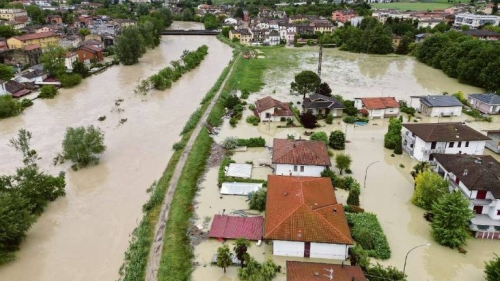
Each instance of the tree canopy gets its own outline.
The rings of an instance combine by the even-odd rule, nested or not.
[[[14,71],[11,67],[4,64],[0,64],[0,79],[5,81],[9,81],[14,75]]]
[[[66,73],[65,59],[66,51],[65,49],[59,46],[53,46],[44,50],[40,60],[43,65],[45,70],[49,71],[51,76],[58,77]]]
[[[352,160],[350,156],[346,154],[340,153],[336,155],[335,160],[336,166],[339,170],[339,174],[343,175],[342,174],[344,170],[350,169],[350,166],[352,162]]]
[[[217,251],[217,261],[216,259],[217,266],[223,268],[225,274],[226,272],[226,268],[230,266],[232,263],[231,253],[229,248],[228,245],[224,245],[220,247],[219,247]]]
[[[495,254],[495,257],[491,260],[487,262],[486,263],[485,270],[484,270],[486,277],[486,281],[495,281],[500,280],[500,258],[499,256]]]
[[[261,188],[257,191],[253,192],[250,193],[251,197],[250,198],[249,205],[250,209],[255,210],[261,211],[261,212],[265,210],[266,204],[266,199],[267,193],[266,189]]]
[[[0,95],[0,119],[2,119],[10,117],[15,116],[21,113],[23,109],[19,101],[15,99],[10,95]]]
[[[345,135],[342,131],[338,130],[332,131],[329,137],[329,146],[334,149],[339,150],[344,150],[345,148],[345,144],[346,140]]]
[[[321,80],[316,73],[312,71],[307,70],[299,73],[295,76],[294,82],[291,83],[291,87],[290,91],[292,94],[296,94],[303,95],[304,99],[306,94],[315,92],[320,84]]]
[[[87,127],[67,128],[65,136],[62,144],[63,148],[62,158],[71,161],[75,164],[71,167],[75,170],[86,167],[89,165],[97,165],[100,159],[98,155],[105,151],[106,147],[104,144],[104,134],[100,129],[91,125]]]
[[[437,200],[443,196],[448,193],[448,182],[442,178],[437,174],[431,171],[425,170],[417,175],[415,179],[416,186],[414,193],[412,197],[412,203],[421,208],[428,210],[432,210],[432,206]]]

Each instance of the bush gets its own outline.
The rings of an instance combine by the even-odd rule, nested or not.
[[[495,257],[491,260],[487,262],[486,263],[485,270],[484,270],[486,277],[486,281],[496,281],[500,280],[500,257],[495,254]]]
[[[339,150],[344,150],[345,148],[345,135],[342,131],[338,130],[331,132],[329,139],[329,146],[334,149]]]
[[[336,180],[337,176],[334,171],[331,170],[327,168],[328,169],[323,170],[320,175],[322,176],[320,177],[327,177],[331,179],[332,180],[332,184],[335,188],[334,181]]]
[[[75,86],[81,83],[82,77],[81,75],[77,74],[64,74],[57,78],[61,82],[61,86],[65,88],[70,88]]]
[[[177,150],[175,151],[183,149],[185,147],[185,143],[181,142],[176,142],[175,144],[174,142],[173,148],[172,146],[173,150]]]
[[[23,108],[18,100],[16,100],[10,95],[0,95],[0,119],[6,118],[18,115],[22,112]]]
[[[261,212],[265,210],[266,204],[266,199],[267,191],[262,188],[257,191],[253,192],[250,193],[250,195],[249,208],[253,210],[257,210]]]
[[[332,116],[334,115],[330,114],[326,116],[325,120],[326,124],[332,124],[333,122],[334,117]]]
[[[385,268],[381,265],[377,263],[377,265],[375,266],[368,265],[366,269],[366,272],[367,276],[370,276],[370,281],[384,281],[389,280],[406,281],[406,275],[395,267],[389,266]]]
[[[265,147],[266,143],[265,139],[261,137],[257,137],[259,138],[240,139],[237,139],[237,144],[238,146],[257,147]]]
[[[310,140],[323,141],[327,146],[329,141],[327,134],[324,132],[315,132],[310,136]]]
[[[390,149],[396,149],[397,147],[401,145],[402,139],[401,135],[402,123],[399,119],[395,118],[391,118],[389,123],[388,132],[385,134],[384,139],[384,147]]]
[[[22,99],[20,103],[22,108],[24,109],[25,108],[29,107],[33,105],[33,101],[29,99],[25,98],[23,99]]]
[[[300,121],[302,125],[306,128],[311,129],[315,128],[317,125],[317,118],[312,113],[308,112],[305,113],[301,114],[300,115]]]
[[[246,122],[251,124],[255,126],[257,126],[259,123],[259,118],[253,115],[251,115],[246,118]]]
[[[231,126],[232,127],[236,127],[237,123],[238,123],[238,119],[233,117],[232,117],[229,122]]]
[[[345,205],[344,207],[344,211],[350,213],[364,213],[364,209],[358,206],[350,205]]]
[[[357,265],[361,267],[364,271],[370,264],[369,257],[367,252],[358,244],[357,243],[354,247],[350,248],[349,249],[349,258],[352,266],[353,265]]]
[[[243,89],[241,93],[241,98],[243,99],[247,99],[249,97],[250,93],[248,90],[244,89]]]
[[[352,224],[351,234],[355,241],[359,243],[358,239],[363,239],[366,232],[370,232],[373,240],[373,249],[366,250],[368,255],[371,257],[382,259],[388,259],[391,255],[391,251],[385,235],[379,223],[376,215],[372,213],[346,213],[348,223]]]
[[[40,95],[39,93],[38,98],[45,99],[50,99],[54,98],[57,94],[58,92],[57,88],[53,85],[43,85],[40,90]]]
[[[349,194],[347,200],[347,204],[350,205],[358,206],[360,205],[359,198],[360,192],[360,188],[359,183],[355,182],[353,182],[349,187],[350,189]],[[347,180],[344,180],[344,184],[346,181]],[[366,248],[365,246],[362,247]]]
[[[249,110],[254,111],[256,107],[255,106],[254,104],[251,104],[248,106]]]
[[[221,144],[224,149],[228,150],[236,148],[238,145],[238,139],[234,137],[228,137],[223,140],[222,144]]]
[[[225,100],[224,105],[226,108],[231,109],[232,109],[237,105],[241,104],[241,100],[235,95],[231,94],[229,94]]]
[[[356,120],[356,117],[352,116],[347,116],[343,118],[343,122],[350,124],[354,124]]]

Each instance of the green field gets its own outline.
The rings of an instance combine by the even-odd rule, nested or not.
[[[387,9],[408,10],[422,11],[431,10],[441,10],[445,9],[454,5],[453,3],[443,2],[439,2],[435,2],[423,3],[422,2],[412,3],[407,2],[387,3],[383,3],[371,4],[372,9]]]

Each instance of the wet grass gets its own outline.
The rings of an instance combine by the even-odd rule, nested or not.
[[[371,4],[373,8],[382,9],[388,9],[405,10],[403,11],[410,10],[420,11],[435,10],[440,10],[448,8],[454,5],[453,3],[441,2],[440,3],[436,2],[432,2],[420,3],[422,2],[414,3],[397,2],[395,3],[383,3]]]
[[[127,281],[133,281],[144,280],[147,263],[149,254],[154,237],[154,230],[160,214],[163,201],[176,167],[182,154],[185,149],[179,149],[174,152],[167,165],[159,181],[151,187],[149,191],[151,195],[149,199],[143,206],[143,217],[138,226],[134,230],[127,250],[125,254],[124,262],[119,270],[120,280]],[[193,113],[183,129],[182,133],[182,139],[178,143],[184,147],[189,140],[196,126],[224,81],[228,74],[234,62],[232,60],[223,71],[214,85],[205,96],[201,102],[201,106]],[[205,149],[210,149],[210,143]],[[195,141],[194,151],[197,144]]]

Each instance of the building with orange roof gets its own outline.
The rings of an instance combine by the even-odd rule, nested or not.
[[[7,42],[9,49],[20,49],[24,48],[29,45],[38,44],[41,49],[45,49],[51,46],[55,46],[59,45],[59,37],[55,34],[51,32],[45,32],[43,33],[37,33],[11,37],[11,38],[7,39]]]
[[[276,175],[305,176],[319,177],[325,169],[331,166],[331,162],[326,144],[322,141],[293,140],[287,139],[274,139],[273,144],[272,164],[273,164]]]
[[[266,213],[264,235],[264,239],[273,241],[273,255],[345,260],[348,256],[348,249],[354,244],[342,205],[337,202],[333,186],[329,178],[269,175],[266,205]]]
[[[376,97],[372,98],[354,98],[354,105],[362,114],[367,116],[370,118],[378,118],[397,117],[400,111],[399,108],[399,104],[397,100],[393,97]]]
[[[287,277],[286,281],[359,281],[365,281],[369,280],[365,276],[360,266],[356,266],[339,264],[315,263],[311,262],[287,261],[286,263]]]
[[[277,100],[269,96],[260,99],[255,102],[255,108],[254,113],[260,120],[264,122],[269,121],[267,122],[274,121],[285,121],[293,119],[293,114],[288,104]]]

